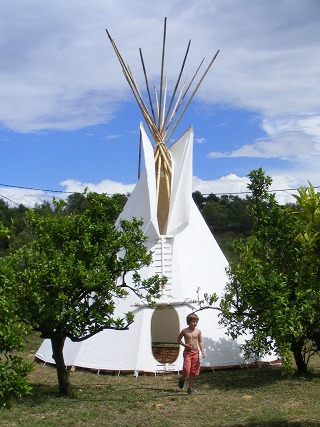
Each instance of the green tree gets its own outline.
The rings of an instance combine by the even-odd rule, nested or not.
[[[11,224],[11,214],[9,206],[3,199],[0,199],[0,256],[6,253],[7,250],[9,246],[9,228]]]
[[[254,221],[254,229],[252,234],[247,240],[240,240],[234,245],[240,261],[231,263],[228,274],[229,278],[225,295],[220,306],[223,312],[223,322],[228,328],[230,333],[234,338],[248,330],[252,336],[246,343],[246,351],[261,355],[273,349],[279,353],[287,367],[289,367],[292,353],[299,372],[306,372],[309,358],[317,349],[316,337],[320,326],[318,315],[320,308],[319,257],[313,246],[301,243],[301,237],[311,228],[304,217],[302,205],[297,213],[297,208],[279,205],[276,201],[274,194],[270,194],[269,187],[272,181],[261,169],[250,172],[250,183],[248,187],[253,193],[249,200]],[[319,203],[318,205],[318,221],[319,219]],[[315,231],[313,237],[317,236]]]
[[[318,351],[320,351],[320,321],[318,320],[320,307],[319,302],[319,287],[312,285],[316,285],[320,283],[320,192],[316,192],[311,183],[309,183],[309,187],[303,187],[299,189],[298,194],[294,196],[297,202],[298,209],[294,212],[297,218],[302,222],[303,226],[302,231],[298,234],[297,238],[305,251],[305,262],[309,267],[309,272],[311,287],[310,291],[314,297],[313,305],[309,309],[309,315],[312,320],[310,331],[311,338],[316,344]]]
[[[200,211],[210,230],[213,234],[228,260],[234,260],[236,257],[232,245],[234,240],[240,236],[245,237],[252,233],[252,219],[248,211],[248,202],[246,199],[231,195],[226,195],[218,196],[211,194],[206,197],[203,196],[198,192],[193,193],[193,197]]]
[[[136,218],[131,221],[122,220],[117,227],[115,223],[120,211],[117,199],[94,193],[86,193],[86,207],[75,214],[68,212],[68,205],[64,201],[54,202],[54,213],[40,216],[33,208],[27,212],[27,220],[33,239],[30,244],[20,249],[11,257],[16,277],[17,293],[21,302],[21,316],[29,321],[33,329],[40,332],[42,337],[51,340],[54,358],[56,365],[60,394],[69,395],[70,384],[63,356],[64,341],[67,337],[74,341],[82,341],[105,329],[126,329],[133,321],[133,315],[129,312],[118,318],[114,316],[116,298],[125,299],[129,292],[133,292],[148,303],[158,296],[165,279],[157,276],[142,281],[138,273],[139,269],[152,261],[152,254],[148,252],[144,244],[146,239],[140,228],[142,222]],[[126,273],[134,271],[133,283],[126,283]]]
[[[27,237],[25,231],[26,225],[24,217],[27,210],[27,208],[20,204],[18,207],[11,207],[4,201],[0,198],[0,221],[2,221],[4,226],[8,228],[10,232],[10,239],[8,235],[4,235],[0,236],[0,256],[8,254],[13,248],[17,247],[22,245],[26,239],[29,240],[29,237]]]
[[[25,339],[28,329],[24,324],[20,322],[17,313],[17,302],[14,297],[14,282],[11,277],[10,268],[8,268],[8,261],[4,256],[0,260],[0,409],[9,407],[12,401],[30,392],[31,388],[27,379],[27,375],[32,369],[33,364],[14,354],[16,352],[25,348]],[[4,227],[0,221],[0,235],[8,235],[9,230]]]
[[[206,199],[205,198],[201,193],[200,191],[196,191],[192,193],[192,195],[193,199],[197,206],[200,211],[202,211],[202,208],[204,204]]]
[[[215,234],[220,231],[224,231],[227,225],[228,219],[228,212],[226,207],[222,204],[218,202],[213,201],[209,201],[203,206],[202,213],[210,230]]]

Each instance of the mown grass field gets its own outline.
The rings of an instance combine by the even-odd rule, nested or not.
[[[312,373],[306,377],[284,377],[280,368],[274,366],[255,368],[233,369],[202,373],[197,381],[197,393],[190,396],[177,387],[178,375],[174,374],[158,375],[142,375],[136,378],[132,375],[100,375],[96,373],[78,370],[70,373],[72,385],[72,396],[68,398],[59,398],[55,368],[37,363],[30,379],[34,389],[31,395],[13,404],[12,409],[0,412],[0,427],[21,426],[25,427],[78,426],[126,426],[134,427],[143,426],[180,427],[209,426],[248,427],[259,426],[264,427],[287,426],[293,427],[302,426],[320,426],[320,361],[315,357],[312,367]],[[32,338],[26,357],[32,358],[40,340]]]

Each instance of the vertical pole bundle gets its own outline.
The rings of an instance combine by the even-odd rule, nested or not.
[[[158,217],[159,227],[161,234],[165,233],[166,222],[169,209],[171,190],[172,165],[170,153],[167,147],[168,143],[190,103],[208,72],[218,55],[219,49],[215,54],[193,90],[190,97],[186,97],[205,59],[203,59],[193,76],[188,86],[186,77],[180,87],[180,85],[190,48],[191,40],[189,40],[176,83],[166,110],[166,105],[168,98],[168,74],[164,72],[165,61],[167,22],[167,17],[164,21],[159,89],[154,85],[154,100],[152,97],[145,64],[141,48],[139,50],[146,88],[149,106],[148,108],[139,89],[138,85],[128,65],[126,65],[117,47],[108,30],[106,30],[112,46],[117,56],[125,77],[130,87],[155,142],[155,147],[154,151],[158,208]],[[140,164],[141,154],[139,150],[139,177],[140,175]],[[182,108],[180,114],[175,118],[181,106]]]

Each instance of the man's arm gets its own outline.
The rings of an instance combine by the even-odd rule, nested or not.
[[[185,338],[185,330],[182,330],[179,335],[177,340],[179,344],[186,348],[186,349],[190,350],[192,349],[192,345],[189,344],[184,342],[182,339],[183,338]]]
[[[184,330],[182,330],[179,335],[177,341],[179,344],[185,347],[185,344],[182,340],[182,339],[184,336]]]
[[[201,331],[199,331],[198,340],[199,345],[202,357],[204,358],[205,356],[205,351],[202,339],[202,336]]]

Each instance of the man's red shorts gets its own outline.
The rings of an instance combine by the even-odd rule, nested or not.
[[[200,364],[199,351],[197,350],[187,351],[189,350],[184,350],[183,355],[184,360],[183,367],[183,376],[185,377],[191,374],[194,375],[199,375],[200,371]]]

